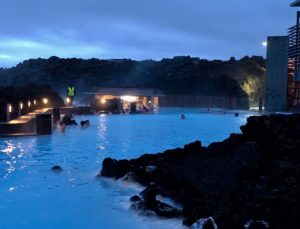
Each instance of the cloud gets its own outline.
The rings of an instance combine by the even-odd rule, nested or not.
[[[295,9],[290,8],[288,2],[280,0],[254,0],[250,1],[230,0],[223,1],[217,0],[204,1],[194,0],[94,0],[28,0],[24,1],[14,0],[1,0],[0,15],[0,56],[0,66],[8,66],[13,65],[25,59],[51,56],[91,58],[91,57],[108,58],[158,59],[175,55],[190,55],[208,58],[226,59],[232,56],[239,58],[245,55],[265,55],[265,50],[261,46],[261,42],[269,35],[285,35],[288,27],[295,23]]]
[[[11,58],[13,57],[5,54],[0,54],[0,59],[7,60],[13,59]]]
[[[17,63],[26,59],[30,58],[43,57],[48,58],[48,57],[56,55],[64,57],[76,57],[89,58],[93,56],[98,56],[105,51],[99,48],[99,47],[86,44],[76,41],[72,40],[68,40],[57,38],[47,38],[46,42],[42,42],[29,40],[11,39],[0,40],[0,50],[2,50],[6,53],[10,53],[10,55],[4,54],[0,54],[0,61],[5,62],[6,60],[11,63]]]

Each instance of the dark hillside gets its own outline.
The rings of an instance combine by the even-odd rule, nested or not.
[[[180,94],[193,95],[234,96],[241,98],[249,96],[251,102],[256,102],[259,97],[263,95],[263,86],[265,75],[265,61],[261,56],[245,57],[239,60],[232,58],[227,61],[216,60],[212,61],[186,56],[180,56],[169,59],[163,59],[160,61],[147,60],[143,61],[136,61],[128,59],[112,60],[100,60],[95,58],[86,60],[73,58],[71,59],[64,59],[56,57],[52,57],[48,59],[31,59],[19,64],[15,67],[7,69],[0,69],[0,85],[10,85],[23,86],[32,83],[45,83],[51,85],[54,89],[64,93],[67,86],[71,84],[76,86],[79,95],[95,86],[107,87],[133,87],[154,88],[163,90],[166,94],[182,95]]]

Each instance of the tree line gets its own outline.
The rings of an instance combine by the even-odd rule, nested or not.
[[[245,57],[238,60],[231,58],[227,61],[217,60],[208,60],[187,56],[179,56],[171,58],[166,58],[159,61],[151,60],[136,61],[129,59],[103,60],[94,58],[85,60],[76,58],[69,58],[65,59],[54,56],[47,59],[30,59],[23,62],[14,67],[5,69],[0,69],[0,85],[7,85],[23,86],[33,83],[39,84],[41,83],[50,85],[61,93],[65,93],[66,87],[71,84],[77,87],[77,91],[79,95],[86,91],[91,91],[95,86],[102,87],[126,87],[149,88],[162,90],[165,94],[180,95],[201,95],[224,96],[235,96],[239,98],[249,98],[251,102],[256,102],[260,96],[264,93],[265,67],[265,59],[259,56]]]

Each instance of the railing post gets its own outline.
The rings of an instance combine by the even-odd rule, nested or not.
[[[6,115],[6,122],[9,122],[10,120],[10,114],[12,111],[12,105],[11,104],[7,104]]]
[[[23,104],[21,101],[19,104],[18,113],[19,118],[22,114]]]
[[[262,111],[263,105],[263,97],[259,97],[259,111]]]

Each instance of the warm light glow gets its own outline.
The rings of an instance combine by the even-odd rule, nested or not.
[[[267,47],[267,41],[263,41],[262,44],[262,46]]]
[[[72,101],[71,100],[68,96],[66,99],[66,104],[68,104]]]
[[[43,103],[46,104],[48,103],[48,99],[47,98],[43,98]]]
[[[21,111],[23,108],[23,103],[21,101],[20,104],[19,103],[20,106]]]
[[[9,104],[8,107],[8,112],[11,113],[12,111],[12,105]]]
[[[38,104],[37,103],[36,100],[33,101],[34,105]]]
[[[139,97],[124,95],[126,96],[121,96],[121,99],[126,102],[136,102],[138,98]]]
[[[105,104],[106,102],[106,101],[103,97],[101,100],[101,104]]]
[[[28,107],[31,107],[31,103],[32,102],[28,101]]]

